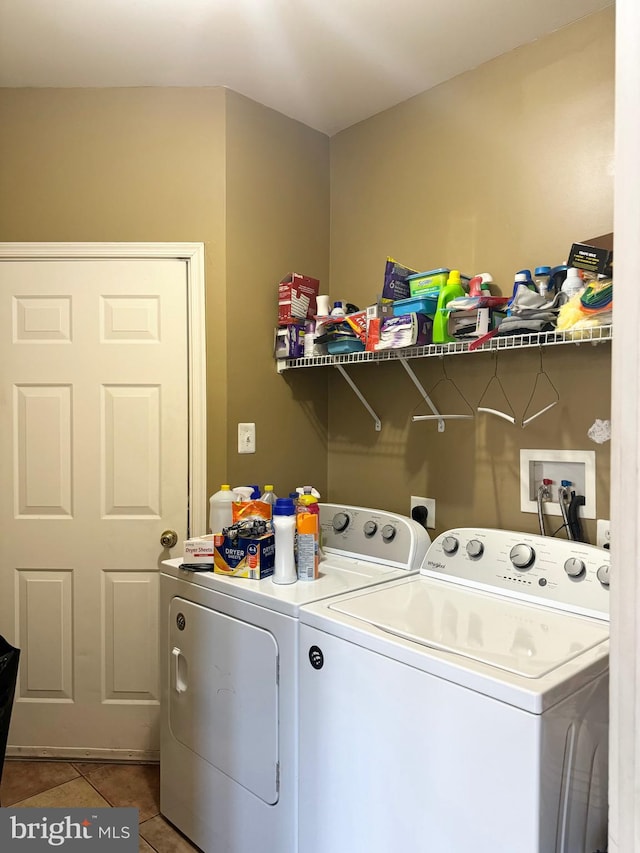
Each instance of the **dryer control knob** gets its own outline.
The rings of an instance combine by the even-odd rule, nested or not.
[[[472,539],[467,543],[466,548],[467,554],[472,558],[477,558],[481,557],[484,551],[484,545],[481,541],[476,539]]]
[[[609,586],[610,565],[601,565],[597,570],[596,574],[597,578],[603,586]]]
[[[392,525],[388,524],[383,527],[381,533],[383,541],[388,542],[392,542],[396,535],[396,528]]]
[[[459,544],[457,539],[452,536],[445,536],[442,542],[442,547],[445,554],[449,555],[453,555],[457,552]]]
[[[343,512],[339,512],[334,515],[332,522],[333,529],[337,532],[342,532],[346,530],[349,524],[349,516]]]
[[[370,537],[374,535],[377,530],[377,525],[375,521],[370,520],[365,523],[364,528],[364,533],[366,537]]]
[[[568,558],[564,564],[564,571],[571,577],[578,578],[585,574],[585,565],[583,561],[577,558]]]
[[[514,567],[520,569],[527,569],[532,565],[535,559],[535,552],[532,547],[522,543],[513,546],[510,552],[510,559]]]

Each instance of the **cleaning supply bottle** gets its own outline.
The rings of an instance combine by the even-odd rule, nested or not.
[[[234,486],[232,490],[236,495],[238,500],[245,502],[251,501],[253,490],[251,486]]]
[[[552,293],[556,294],[561,292],[562,286],[566,278],[568,269],[568,265],[560,265],[550,269],[550,281],[549,286]]]
[[[232,503],[239,499],[235,492],[231,490],[230,484],[223,484],[218,491],[211,496],[209,503],[210,510],[209,517],[210,531],[215,534],[221,533],[225,527],[229,527],[232,523]]]
[[[534,273],[534,280],[538,293],[545,298],[548,294],[550,285],[550,278],[551,268],[548,266],[540,266],[535,268]]]
[[[278,499],[276,494],[274,492],[274,486],[270,484],[264,486],[264,490],[260,498],[260,500],[271,505],[273,507]]]
[[[567,275],[561,289],[569,298],[580,292],[584,289],[584,283],[578,269],[571,267],[567,269]]]
[[[299,580],[313,580],[319,577],[319,535],[320,531],[319,518],[319,508],[317,499],[310,492],[306,494],[306,488],[305,493],[299,496],[296,517],[297,545],[297,568]]]
[[[297,579],[294,551],[294,546],[296,523],[296,514],[293,502],[290,498],[278,498],[273,507],[273,521],[275,544],[275,558],[274,573],[272,577],[273,584],[293,584]]]

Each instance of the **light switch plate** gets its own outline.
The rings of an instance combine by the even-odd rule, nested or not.
[[[597,519],[596,538],[596,543],[598,547],[610,546],[610,520]]]
[[[256,444],[255,423],[238,423],[238,454],[248,454],[256,452]]]

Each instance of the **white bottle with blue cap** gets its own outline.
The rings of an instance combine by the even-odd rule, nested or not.
[[[274,573],[272,577],[273,582],[279,584],[290,584],[297,581],[297,577],[294,553],[295,527],[295,506],[293,500],[289,498],[278,498],[273,508],[273,523],[275,539],[275,558]]]

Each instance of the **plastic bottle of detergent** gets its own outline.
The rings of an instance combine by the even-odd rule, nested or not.
[[[210,497],[209,506],[209,519],[210,529],[213,534],[222,533],[223,529],[232,524],[232,503],[240,498],[231,489],[230,484],[223,484],[217,492]]]
[[[571,267],[567,269],[567,275],[561,289],[568,297],[571,297],[583,290],[585,285],[578,269]]]
[[[273,507],[273,521],[275,544],[275,559],[274,572],[272,578],[273,583],[280,584],[290,584],[295,582],[297,578],[294,549],[296,522],[296,514],[293,501],[288,498],[278,498]]]

